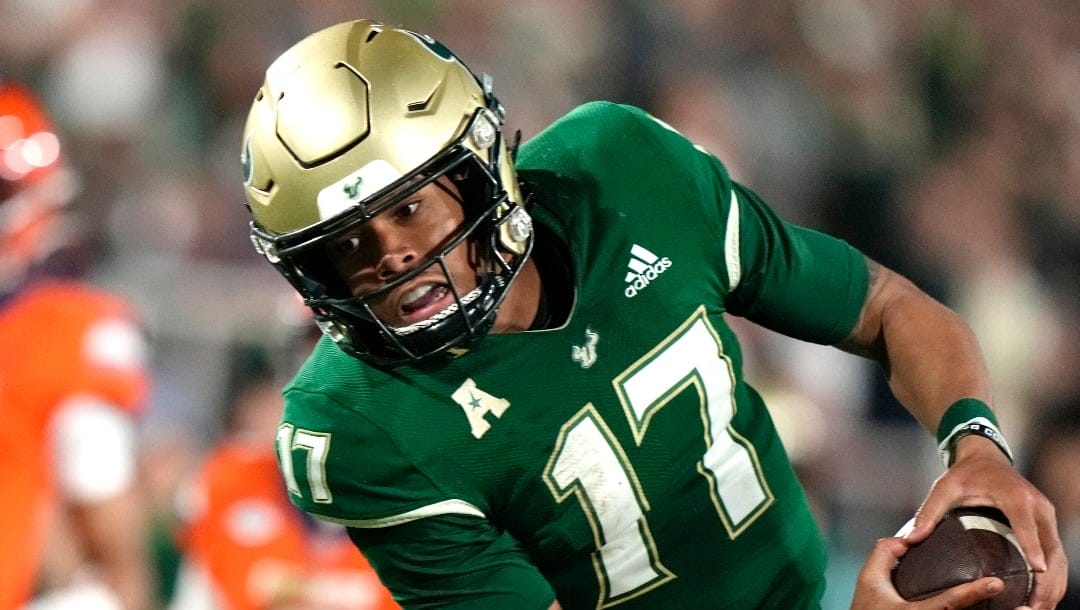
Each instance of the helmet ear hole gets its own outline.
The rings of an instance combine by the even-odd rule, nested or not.
[[[525,254],[533,234],[532,217],[521,207],[514,205],[512,209],[502,215],[504,219],[500,221],[499,234],[500,246],[518,256]],[[504,208],[510,207],[505,205],[499,207]]]

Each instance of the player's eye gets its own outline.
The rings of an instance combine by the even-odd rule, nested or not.
[[[409,201],[411,202],[403,203],[394,209],[393,214],[396,219],[406,219],[416,214],[420,206],[419,201]]]
[[[353,255],[361,248],[361,238],[357,235],[350,235],[335,240],[331,246],[333,251],[336,255],[344,257]]]

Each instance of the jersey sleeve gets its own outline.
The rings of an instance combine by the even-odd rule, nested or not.
[[[625,108],[636,121],[635,128],[645,132],[655,151],[652,161],[659,172],[678,175],[698,205],[694,212],[687,215],[687,222],[698,221],[713,233],[712,255],[719,275],[726,284],[725,306],[728,311],[783,334],[815,343],[832,344],[842,340],[856,325],[868,287],[868,277],[864,255],[844,241],[814,230],[788,222],[775,213],[765,201],[749,188],[732,180],[722,162],[705,149],[688,140],[672,127],[638,109]]]
[[[449,495],[413,462],[391,437],[359,413],[321,393],[292,388],[285,391],[285,410],[277,441],[279,465],[294,504],[317,518],[356,527],[381,527],[441,513],[456,513],[482,516],[482,510],[467,500]]]
[[[360,414],[318,392],[308,392],[293,388],[286,390],[285,412],[278,439],[279,464],[295,505],[318,518],[346,525],[354,542],[376,570],[381,580],[405,608],[547,608],[555,597],[550,586],[510,534],[496,528],[486,516],[481,502],[443,489],[393,443],[393,439]]]
[[[83,334],[80,349],[81,356],[77,379],[81,379],[87,390],[99,395],[125,410],[134,411],[140,410],[149,392],[149,374],[147,368],[147,344],[141,328],[134,318],[121,312],[114,312],[89,322]]]
[[[101,502],[132,487],[136,474],[136,433],[134,420],[130,415],[115,408],[113,404],[101,401],[90,395],[77,395],[57,409],[52,426],[54,460],[58,486],[68,499],[82,503]]]
[[[796,338],[822,344],[834,344],[846,337],[857,323],[867,293],[869,280],[865,256],[845,242],[820,232],[786,222],[776,214],[750,189],[734,183],[727,218],[726,235],[738,236],[735,244],[727,243],[728,267],[735,267],[738,280],[725,301],[729,311],[776,331]]]
[[[522,151],[527,177],[531,166],[553,168],[557,173],[575,176],[586,185],[584,197],[590,189],[611,188],[611,182],[631,184],[637,191],[625,193],[623,199],[637,197],[643,202],[626,201],[626,206],[653,206],[642,215],[655,221],[653,230],[682,235],[684,243],[703,249],[714,266],[714,276],[700,281],[717,281],[726,310],[784,334],[812,342],[831,344],[840,341],[855,327],[868,286],[865,258],[847,243],[823,233],[789,223],[777,215],[755,192],[732,180],[722,162],[669,125],[638,108],[604,102],[595,102],[582,106],[562,119],[563,126]],[[574,217],[562,223],[568,226],[581,223]]]
[[[516,608],[544,610],[555,600],[553,589],[533,565],[517,542],[506,531],[499,531],[484,519],[460,515],[441,515],[386,528],[350,528],[350,536],[379,574],[381,580],[394,594],[395,599],[405,608],[428,609]]]
[[[147,342],[133,307],[124,299],[85,285],[59,283],[40,288],[33,292],[27,305],[19,342],[27,346],[26,356],[38,368],[29,373],[52,393],[51,402],[57,405],[76,395],[89,395],[129,412],[138,413],[143,408],[150,389]],[[42,332],[41,328],[47,328],[47,340],[33,340]]]

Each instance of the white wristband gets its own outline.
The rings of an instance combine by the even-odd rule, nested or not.
[[[939,453],[946,467],[950,467],[955,459],[955,445],[960,438],[969,435],[977,435],[988,439],[995,443],[1008,458],[1010,463],[1014,463],[1013,453],[1003,435],[993,422],[984,417],[975,417],[953,427],[939,444]]]

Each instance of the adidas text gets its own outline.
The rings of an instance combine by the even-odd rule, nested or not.
[[[672,264],[671,260],[667,257],[663,257],[645,268],[642,272],[632,275],[628,275],[627,280],[628,283],[624,293],[627,298],[633,298],[661,274],[670,268]]]

